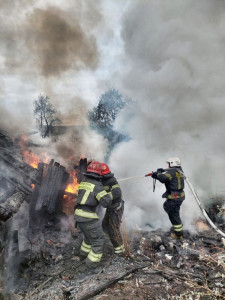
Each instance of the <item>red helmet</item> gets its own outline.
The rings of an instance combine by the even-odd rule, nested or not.
[[[111,171],[106,163],[101,163],[101,167],[102,171],[101,170],[101,175],[105,175],[111,173]]]
[[[99,162],[95,161],[94,161],[90,163],[87,168],[87,172],[97,173],[97,174],[101,175],[101,169],[102,171],[101,164]]]

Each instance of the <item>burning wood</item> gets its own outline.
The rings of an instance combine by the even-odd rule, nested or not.
[[[28,137],[25,135],[21,135],[18,139],[18,145],[20,146],[20,150],[22,157],[23,161],[28,164],[32,167],[36,169],[38,168],[38,164],[42,161],[42,162],[46,163],[50,160],[48,155],[43,153],[41,159],[31,151],[29,149],[28,151],[29,140],[28,142]]]
[[[71,194],[75,194],[75,195],[77,194],[77,190],[79,185],[77,177],[77,173],[75,170],[69,173],[70,177],[69,181],[67,182],[69,182],[65,190],[65,192],[67,192]]]
[[[18,187],[19,189],[27,194],[33,193],[32,192],[31,184],[35,183],[38,175],[38,171],[22,161],[13,155],[13,154],[6,150],[0,152],[0,175],[5,178],[5,180],[9,182],[14,186]]]

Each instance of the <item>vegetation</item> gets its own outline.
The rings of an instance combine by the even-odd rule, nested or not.
[[[113,126],[118,115],[121,110],[128,104],[132,102],[132,100],[123,96],[118,90],[114,89],[110,89],[101,95],[98,105],[91,110],[88,114],[88,119],[91,126],[101,134],[108,140],[108,150],[106,154],[105,160],[107,161],[113,148],[119,143],[129,138],[125,135],[118,132],[113,129]]]
[[[46,96],[40,95],[37,100],[34,101],[34,115],[36,119],[38,126],[39,129],[43,138],[47,137],[50,133],[53,125],[61,123],[61,121],[58,116],[58,114],[56,110],[51,103],[48,96]]]

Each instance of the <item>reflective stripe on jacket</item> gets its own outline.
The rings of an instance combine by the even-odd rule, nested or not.
[[[86,176],[85,175],[83,180],[80,184],[78,188],[78,194],[77,198],[75,214],[77,223],[78,222],[84,222],[86,218],[87,219],[98,219],[98,215],[95,211],[98,205],[100,204],[104,207],[107,207],[111,205],[112,199],[109,193],[106,192],[101,182],[93,177]]]
[[[157,178],[160,182],[165,184],[166,189],[166,193],[163,194],[163,198],[178,200],[184,200],[185,198],[185,194],[183,190],[184,188],[184,177],[179,171],[177,167],[172,167],[174,168],[169,168],[165,170],[163,171],[165,172],[157,172]]]

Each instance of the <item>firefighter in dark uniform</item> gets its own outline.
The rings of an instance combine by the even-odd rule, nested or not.
[[[103,163],[101,164],[102,170],[101,174],[102,176],[102,182],[107,193],[110,193],[112,197],[112,203],[106,210],[106,212],[102,222],[103,231],[108,234],[112,244],[114,248],[115,253],[118,255],[122,255],[125,251],[123,240],[120,230],[120,226],[123,214],[124,208],[124,202],[122,199],[122,193],[119,185],[114,175],[110,170],[107,164]]]
[[[75,211],[75,220],[77,225],[83,233],[84,239],[81,245],[80,252],[81,256],[86,257],[86,263],[87,267],[91,269],[98,267],[103,253],[104,239],[104,233],[102,227],[102,225],[96,212],[96,209],[99,204],[105,207],[109,207],[112,202],[111,194],[109,194],[105,191],[104,187],[101,182],[101,163],[94,161],[89,164],[82,180],[78,188],[78,194],[76,206]]]
[[[183,227],[182,222],[180,216],[180,207],[185,198],[184,187],[184,177],[182,174],[181,162],[178,157],[174,157],[167,160],[169,168],[164,170],[165,169],[159,169],[155,172],[152,173],[152,177],[158,180],[162,183],[164,183],[166,188],[166,192],[161,196],[168,199],[163,204],[164,209],[167,213],[172,224],[172,228],[171,237],[175,239],[183,239]]]

